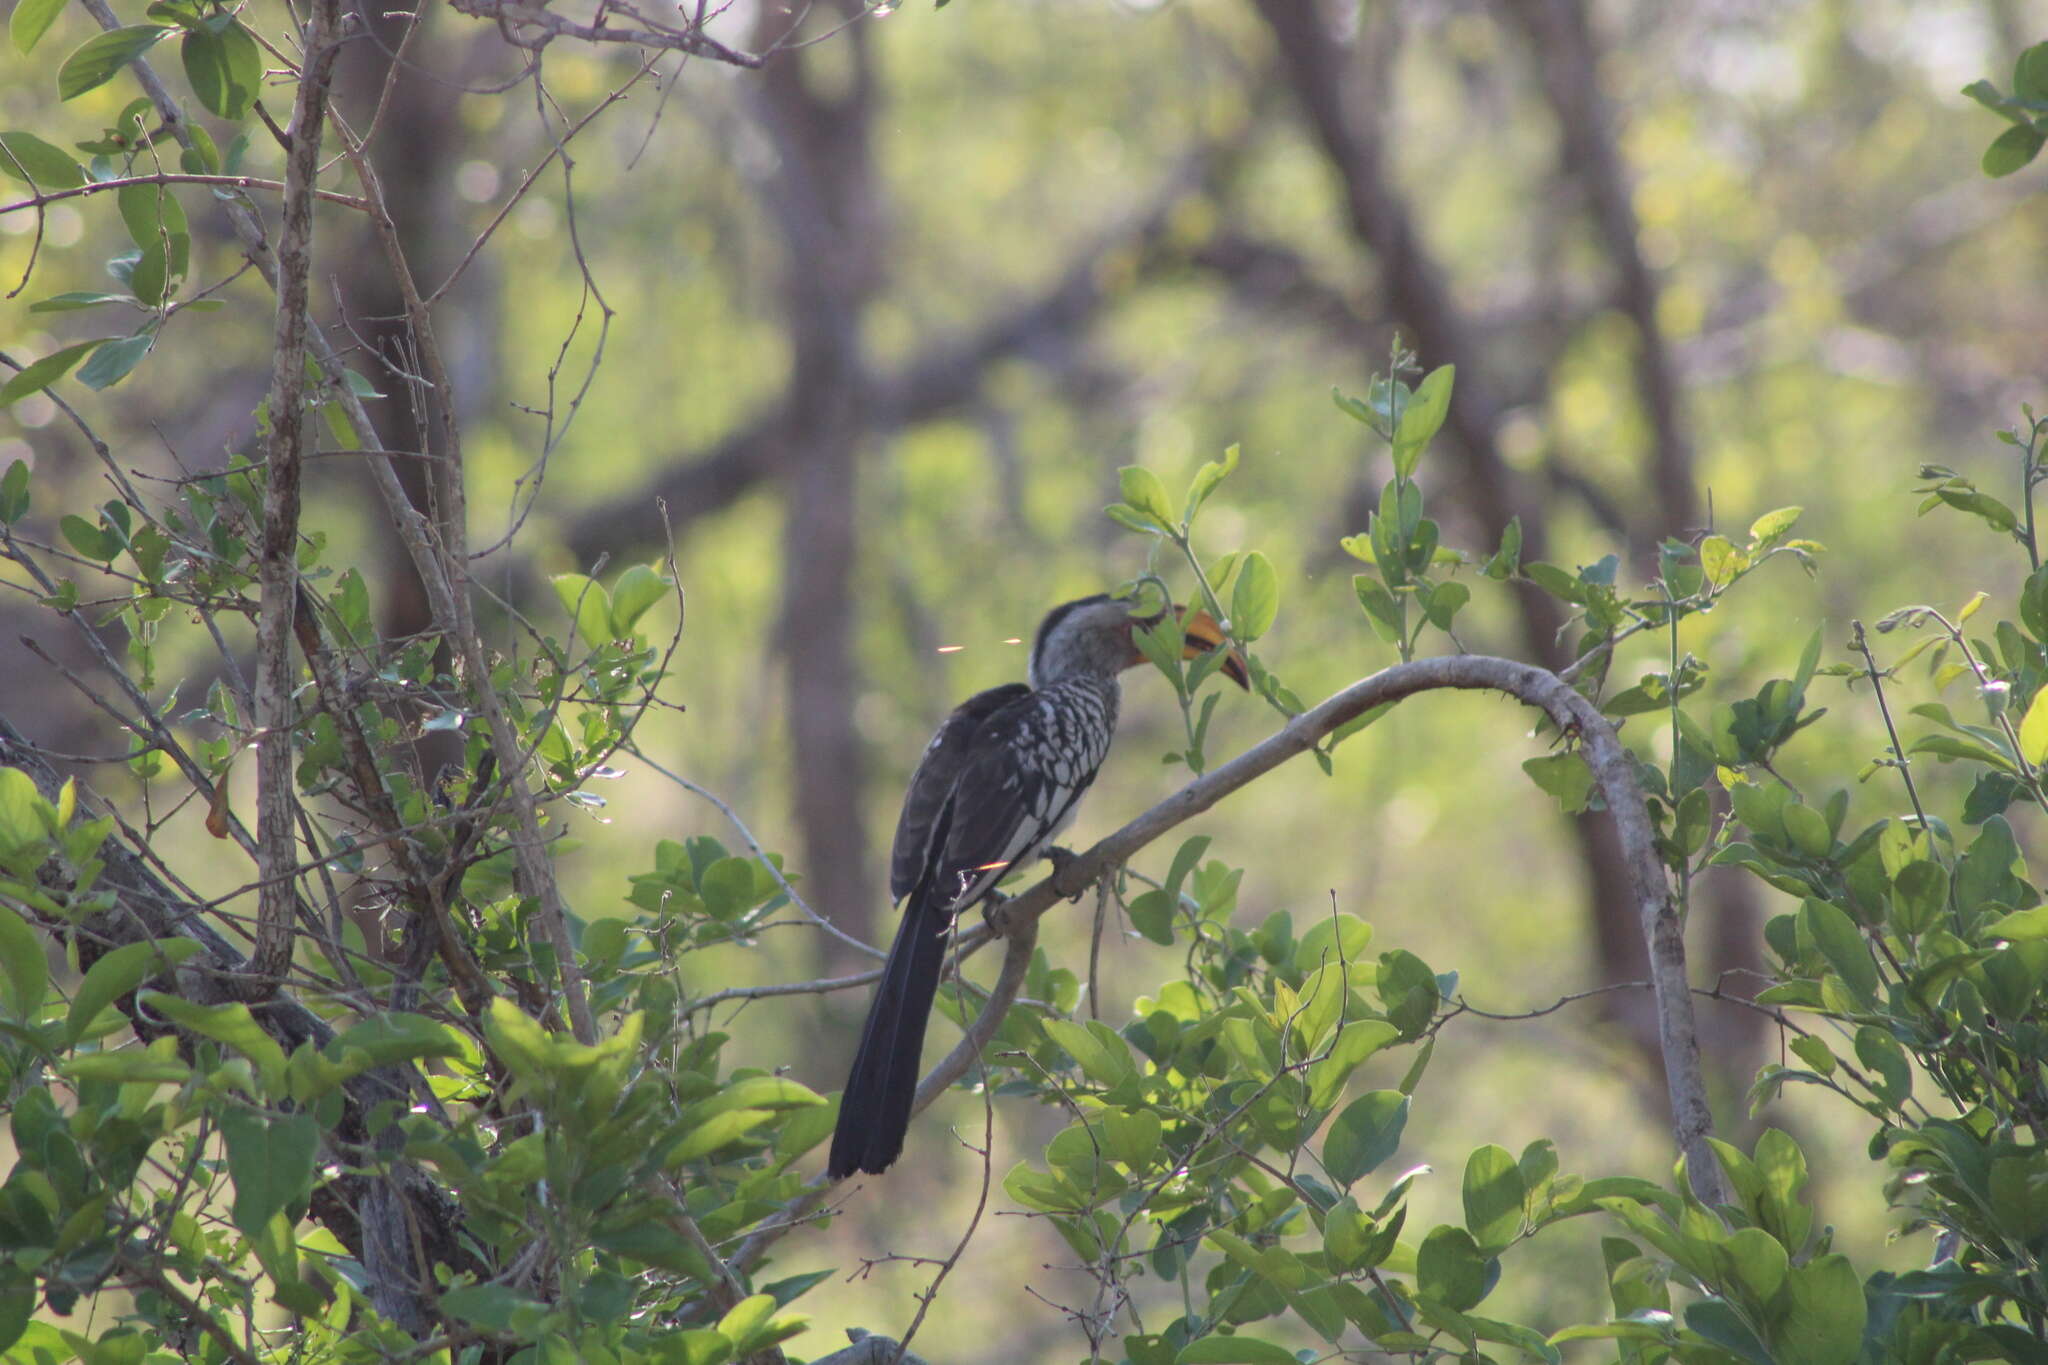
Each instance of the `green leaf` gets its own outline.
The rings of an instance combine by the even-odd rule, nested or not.
[[[610,642],[611,605],[609,593],[593,579],[579,573],[566,573],[553,576],[550,580],[559,601],[575,621],[577,634],[585,644],[595,650]]]
[[[440,1295],[436,1306],[441,1312],[491,1331],[507,1331],[512,1328],[515,1312],[528,1311],[537,1319],[547,1307],[538,1301],[521,1296],[506,1286],[493,1284],[471,1284],[459,1286]]]
[[[773,1119],[773,1112],[762,1109],[734,1109],[717,1114],[689,1131],[668,1155],[671,1163],[698,1159],[745,1139],[757,1128]]]
[[[40,1296],[35,1276],[11,1264],[0,1270],[0,1351],[12,1348],[32,1330],[51,1335],[55,1340],[8,1354],[8,1360],[66,1359],[71,1353],[63,1349],[64,1341],[49,1324],[31,1322]]]
[[[634,565],[624,571],[613,586],[610,605],[610,626],[615,638],[629,638],[637,621],[651,608],[670,594],[673,584],[664,574],[648,565]]]
[[[707,1118],[713,1114],[739,1108],[747,1108],[773,1111],[825,1106],[828,1101],[800,1082],[784,1076],[762,1075],[738,1079],[724,1086],[717,1094],[690,1107],[686,1114],[691,1119]]]
[[[1500,546],[1483,567],[1482,571],[1487,577],[1496,581],[1504,581],[1513,577],[1519,572],[1523,537],[1518,515],[1511,518],[1503,533]]]
[[[1518,1163],[1507,1150],[1493,1144],[1476,1149],[1468,1160],[1463,1179],[1463,1202],[1466,1225],[1474,1241],[1491,1256],[1510,1246],[1521,1232],[1526,1191]]]
[[[30,133],[17,131],[0,133],[0,172],[29,184],[41,191],[72,189],[86,183],[86,173],[76,160],[62,150]],[[18,9],[15,17],[18,24],[20,13]]]
[[[1131,465],[1119,468],[1120,492],[1125,504],[1162,529],[1172,526],[1170,506],[1164,484],[1156,474],[1142,466]]]
[[[1835,1253],[1819,1256],[1804,1265],[1790,1268],[1785,1283],[1789,1307],[1772,1335],[1781,1360],[1797,1360],[1804,1365],[1847,1365],[1858,1358],[1862,1345],[1868,1309],[1864,1288],[1848,1257]]]
[[[1587,593],[1578,578],[1555,565],[1540,561],[1535,561],[1523,565],[1523,575],[1543,591],[1566,602],[1583,605]]]
[[[1149,518],[1135,509],[1123,503],[1113,503],[1104,507],[1104,512],[1110,519],[1131,530],[1155,536],[1163,534],[1158,526]]]
[[[2030,125],[2016,125],[2005,130],[1986,148],[1981,161],[1981,168],[1988,177],[1997,178],[2012,174],[2030,164],[2048,140],[2048,136]]]
[[[118,208],[131,239],[140,249],[161,244],[166,237],[189,236],[189,225],[185,212],[169,186],[153,184],[134,184],[124,186],[116,192]]]
[[[716,1329],[734,1342],[737,1349],[742,1346],[765,1325],[779,1307],[770,1295],[756,1294],[739,1302],[723,1316],[716,1325]]]
[[[80,383],[93,390],[104,390],[127,375],[152,350],[155,339],[153,334],[145,333],[104,342],[78,371],[77,378]],[[153,250],[161,254],[161,247],[145,251],[145,260]]]
[[[176,1056],[176,1038],[160,1039],[148,1049],[128,1049],[73,1053],[61,1063],[64,1074],[79,1081],[121,1084],[140,1082],[181,1084],[191,1078],[193,1068]]]
[[[1429,593],[1424,608],[1424,614],[1431,624],[1442,630],[1449,631],[1457,612],[1470,600],[1470,591],[1464,584],[1453,581],[1441,583]]]
[[[95,88],[111,79],[124,67],[143,55],[170,29],[161,25],[134,25],[102,32],[75,49],[61,64],[57,77],[60,100],[68,101]]]
[[[1431,372],[1418,384],[1403,411],[1393,439],[1393,461],[1398,476],[1405,480],[1412,475],[1429,442],[1442,426],[1447,415],[1455,374],[1455,365],[1445,365]]]
[[[1468,1232],[1453,1225],[1439,1225],[1427,1235],[1417,1253],[1416,1268],[1416,1287],[1418,1292],[1459,1312],[1472,1308],[1485,1296],[1488,1261]]]
[[[1759,1306],[1768,1304],[1782,1285],[1789,1266],[1788,1251],[1773,1237],[1761,1228],[1750,1227],[1737,1230],[1719,1244],[1720,1257],[1731,1277],[1748,1301]]]
[[[94,962],[74,992],[66,1023],[66,1043],[76,1044],[101,1011],[120,998],[131,993],[147,977],[181,963],[198,951],[200,944],[194,940],[182,938],[132,943],[111,950]]]
[[[60,519],[59,528],[65,538],[79,554],[88,559],[99,561],[110,561],[119,553],[120,544],[117,538],[103,527],[95,525],[74,514],[68,514]]]
[[[1936,490],[1936,496],[1940,501],[1981,518],[1997,531],[2008,532],[2015,530],[2018,524],[2018,517],[2011,507],[1995,497],[1967,487],[1943,487]]]
[[[86,355],[105,342],[103,338],[78,343],[61,349],[32,363],[0,385],[0,408],[4,408],[24,397],[39,392],[63,376]]]
[[[717,919],[726,920],[737,917],[753,907],[761,898],[756,892],[754,865],[751,859],[729,856],[718,860],[703,870],[699,877],[698,890],[708,913]]]
[[[2016,942],[2048,938],[2048,904],[2025,910],[2011,912],[1983,927],[1979,932],[1984,941],[2003,940]]]
[[[125,303],[130,297],[126,295],[84,291],[66,291],[34,303],[29,308],[30,313],[51,313],[78,310],[112,304]]]
[[[1594,786],[1593,774],[1583,758],[1577,752],[1562,752],[1525,760],[1521,767],[1540,788],[1558,800],[1565,814],[1579,814],[1587,809]]]
[[[260,93],[263,63],[257,42],[237,20],[217,34],[201,27],[187,32],[182,43],[182,58],[187,77],[202,105],[217,117],[239,123]]]
[[[1797,926],[1801,939],[1811,941],[1820,951],[1862,1008],[1868,1009],[1874,1005],[1879,981],[1875,964],[1861,934],[1846,912],[1831,903],[1810,898],[1803,902],[1797,918]]]
[[[25,55],[30,52],[52,24],[65,5],[66,0],[19,0],[10,21],[11,36],[18,50]]]
[[[1774,1359],[1735,1310],[1724,1300],[1717,1298],[1705,1298],[1687,1305],[1684,1312],[1685,1325],[1696,1333],[1753,1365],[1778,1365]]]
[[[359,1052],[373,1067],[432,1058],[475,1056],[475,1049],[466,1036],[447,1025],[423,1016],[398,1011],[371,1015],[333,1039],[325,1050],[338,1060]]]
[[[2035,693],[2019,729],[2021,755],[2029,765],[2037,766],[2048,759],[2048,686],[2044,686]]]
[[[1154,888],[1141,893],[1128,903],[1127,911],[1132,924],[1143,936],[1163,946],[1171,946],[1175,939],[1172,926],[1174,902],[1164,891]]]
[[[0,524],[12,525],[26,515],[30,505],[30,470],[25,460],[15,459],[8,467],[4,476],[0,476]]]
[[[1335,1102],[1351,1072],[1366,1059],[1399,1037],[1399,1030],[1392,1024],[1382,1020],[1351,1019],[1346,1022],[1324,1053],[1311,1063],[1308,1072],[1310,1103],[1320,1109]]]
[[[1902,1047],[1890,1034],[1873,1026],[1864,1026],[1857,1031],[1855,1048],[1859,1059],[1867,1070],[1875,1074],[1876,1080],[1874,1087],[1879,1099],[1888,1105],[1896,1106],[1909,1096],[1912,1088],[1911,1070]]]
[[[1191,523],[1199,510],[1223,479],[1233,472],[1239,463],[1240,451],[1236,443],[1226,448],[1222,461],[1205,462],[1197,472],[1191,484],[1183,515],[1183,521]]]
[[[0,850],[11,851],[27,845],[41,845],[50,833],[46,804],[27,771],[14,767],[0,767]]]
[[[1716,586],[1723,586],[1746,565],[1746,558],[1726,537],[1711,534],[1702,541],[1699,550],[1701,568],[1710,583]]]
[[[1916,860],[1901,868],[1894,879],[1892,899],[1892,923],[1901,933],[1912,934],[1923,933],[1937,924],[1947,906],[1950,880],[1947,870],[1933,860]]]
[[[2038,102],[2048,102],[2048,42],[2038,42],[2022,51],[2016,60],[2013,81],[2015,95],[2022,99]]]
[[[1328,1174],[1346,1188],[1390,1158],[1398,1148],[1409,1107],[1409,1096],[1395,1090],[1378,1090],[1352,1101],[1334,1120],[1325,1137],[1322,1160]]]
[[[1056,1019],[1042,1020],[1042,1027],[1049,1038],[1072,1056],[1090,1078],[1103,1086],[1115,1086],[1135,1073],[1127,1042],[1112,1030],[1096,1021],[1085,1023]]]
[[[1184,1347],[1174,1358],[1175,1365],[1300,1365],[1295,1355],[1279,1345],[1240,1334],[1226,1335],[1217,1334],[1200,1338]]]
[[[33,1022],[37,1017],[48,981],[48,970],[44,944],[24,920],[12,909],[0,905],[0,973],[4,973],[6,1003],[10,1014],[24,1022]]]
[[[1378,578],[1365,574],[1356,574],[1352,580],[1355,593],[1376,633],[1387,643],[1399,643],[1405,635],[1405,604],[1395,599]]]
[[[254,1062],[267,1091],[279,1092],[283,1089],[286,1061],[281,1045],[260,1027],[248,1006],[239,1002],[208,1006],[156,991],[145,991],[138,998],[144,1005],[185,1029],[228,1045]]]
[[[1754,521],[1749,529],[1749,535],[1756,548],[1761,549],[1768,547],[1793,529],[1803,513],[1803,507],[1794,505],[1776,509],[1761,516]]]
[[[1230,615],[1232,632],[1239,640],[1248,642],[1263,636],[1272,625],[1277,613],[1279,587],[1276,573],[1268,559],[1260,551],[1253,551],[1244,556],[1232,597]]]
[[[220,1125],[226,1148],[229,1172],[235,1185],[232,1219],[236,1227],[252,1237],[260,1233],[272,1218],[309,1191],[321,1132],[311,1113],[273,1115],[237,1106],[220,1113]]]

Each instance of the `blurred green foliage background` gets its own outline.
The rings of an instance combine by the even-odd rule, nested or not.
[[[480,581],[545,616],[544,575],[661,555],[663,497],[688,610],[667,711],[642,742],[733,807],[843,924],[878,940],[890,929],[879,870],[902,782],[952,701],[1023,671],[1021,647],[1045,607],[1144,571],[1143,545],[1102,518],[1121,464],[1148,465],[1174,485],[1233,442],[1245,459],[1203,522],[1208,552],[1260,547],[1281,567],[1282,611],[1263,656],[1309,702],[1393,659],[1365,626],[1337,540],[1361,529],[1384,462],[1327,398],[1383,367],[1397,331],[1428,365],[1456,362],[1462,413],[1420,474],[1450,544],[1490,553],[1504,506],[1567,568],[1616,552],[1637,577],[1657,544],[1796,503],[1828,555],[1813,581],[1782,565],[1684,638],[1731,698],[1789,668],[1816,625],[1839,662],[1851,618],[2017,586],[1954,517],[1915,518],[1914,470],[1931,460],[1995,481],[2009,466],[1991,437],[2039,387],[2048,222],[2037,169],[1993,182],[1976,165],[1997,121],[1957,93],[2039,37],[2048,14],[2011,0],[1683,6],[1436,2],[1318,8],[1305,0],[967,0],[813,23],[764,73],[602,51],[557,42],[535,58],[457,13],[429,10],[372,143],[421,278],[434,288],[496,224],[438,308],[467,424],[474,543],[518,536],[480,566]],[[1589,877],[1591,850],[1518,769],[1546,743],[1499,699],[1463,695],[1416,702],[1344,746],[1333,778],[1298,763],[1196,824],[1246,869],[1238,916],[1349,910],[1459,979],[1473,1004],[1520,1012],[1631,974]],[[1449,1029],[1402,1160],[1553,1136],[1568,1169],[1660,1175],[1671,1151],[1633,992],[1506,1024],[1465,1018]],[[172,317],[147,363],[104,394],[65,391],[127,465],[167,478],[249,448],[267,375],[268,307],[210,202],[193,193],[194,275],[228,307]],[[831,1240],[785,1243],[789,1269],[950,1250],[975,1193],[977,1162],[943,1135],[948,1121],[979,1127],[979,1101],[953,1096],[913,1131],[914,1160],[851,1196]],[[1001,1303],[956,1303],[919,1341],[935,1360],[1071,1359],[1059,1312],[1062,1247],[1034,1224],[999,1217],[970,1252],[980,1282],[1015,1286]],[[4,350],[23,359],[107,330],[101,315],[28,313],[30,298],[99,286],[123,228],[98,202],[0,218],[0,277],[33,285],[5,307]],[[719,811],[644,771],[626,771],[577,822],[564,864],[579,914],[616,914],[658,839],[733,832]],[[321,319],[383,392],[391,445],[414,444],[403,381],[379,365],[392,311],[362,224],[324,206],[316,271]],[[1123,736],[1072,837],[1082,846],[1172,789],[1178,720],[1158,680],[1133,674]],[[843,992],[737,1016],[738,1055],[835,1089],[864,1001]],[[408,591],[348,457],[315,462],[307,521],[370,577],[388,628],[405,629]],[[1801,1134],[1822,1180],[1818,1211],[1874,1267],[1886,1220],[1861,1152],[1789,1094],[1766,1117]],[[0,596],[11,718],[60,750],[105,754],[88,707],[17,643],[32,606]],[[0,416],[0,466],[22,457],[87,497],[99,473],[47,396]],[[1793,746],[1812,774],[1854,773],[1882,742],[1867,693],[1815,688],[1830,717]],[[1767,890],[1706,890],[1695,906],[1696,978],[1751,961]],[[1725,1132],[1742,1131],[1741,1089],[1778,1042],[1735,1006],[1703,1006]],[[129,97],[116,83],[56,109],[46,78],[3,83],[0,122],[91,137]],[[907,1320],[924,1270],[888,1264],[812,1295],[821,1322]],[[785,935],[699,962],[737,984],[848,969],[819,939]],[[1564,658],[1509,595],[1483,593],[1459,625],[1468,650]],[[1104,1018],[1176,970],[1115,926],[1100,958]],[[159,850],[203,889],[240,883],[192,811],[167,823]],[[389,64],[386,26],[347,56],[343,107],[364,127]],[[1513,1309],[1540,1323],[1600,1313],[1594,1275],[1549,1285]],[[1210,752],[1224,756],[1270,730],[1273,714],[1243,702],[1220,713]],[[713,29],[740,46],[789,26],[780,6],[736,5]],[[998,1173],[1059,1118],[999,1108]],[[1048,953],[1080,971],[1088,955],[1086,907],[1048,920]],[[1901,794],[1882,777],[1856,790],[1852,826],[1897,810]],[[543,158],[568,127],[631,83],[569,146],[574,172]],[[493,93],[537,58],[547,95]],[[1317,24],[1325,69],[1277,42]],[[1654,643],[1616,663],[1619,684],[1659,661]],[[255,141],[245,167],[275,177],[282,154]],[[55,32],[65,49],[92,31],[74,10]],[[112,795],[134,780],[97,765],[91,779]],[[160,686],[205,684],[164,659]]]

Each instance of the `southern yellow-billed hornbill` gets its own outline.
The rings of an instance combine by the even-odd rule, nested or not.
[[[1127,602],[1099,595],[1063,604],[1044,617],[1032,646],[1028,684],[1014,683],[980,692],[956,708],[929,744],[906,794],[893,846],[890,889],[903,906],[902,919],[864,1026],[841,1106],[827,1171],[835,1180],[859,1171],[881,1173],[899,1156],[908,1129],[929,1013],[941,978],[949,932],[957,913],[988,899],[1008,872],[1040,857],[1069,822],[1109,749],[1117,719],[1120,672],[1143,660],[1132,631],[1158,622],[1160,615],[1134,616]],[[1208,615],[1178,608],[1188,658],[1223,645],[1222,633]],[[1243,661],[1230,654],[1220,667],[1241,686],[1248,685]]]

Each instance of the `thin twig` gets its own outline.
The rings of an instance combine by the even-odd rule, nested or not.
[[[60,190],[39,193],[28,198],[0,205],[0,216],[41,207],[57,201],[138,185],[159,185],[192,184],[245,190],[258,189],[279,192],[287,190],[285,183],[256,177],[181,173],[155,173],[120,177]],[[362,198],[316,188],[311,193],[318,199],[366,212],[370,205]]]

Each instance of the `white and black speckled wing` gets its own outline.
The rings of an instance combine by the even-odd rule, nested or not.
[[[1080,798],[1092,783],[1108,751],[1116,720],[1117,696],[1114,681],[1076,680],[1016,698],[997,710],[977,729],[967,750],[949,802],[934,826],[945,838],[932,864],[934,902],[956,911],[978,901],[1014,867],[1036,859],[1072,819]]]
[[[941,829],[940,818],[968,759],[976,737],[990,717],[1009,704],[1031,695],[1028,685],[1014,682],[980,692],[958,706],[941,726],[928,745],[909,784],[896,829],[891,858],[891,898],[899,902],[915,888],[926,867],[935,831]]]

